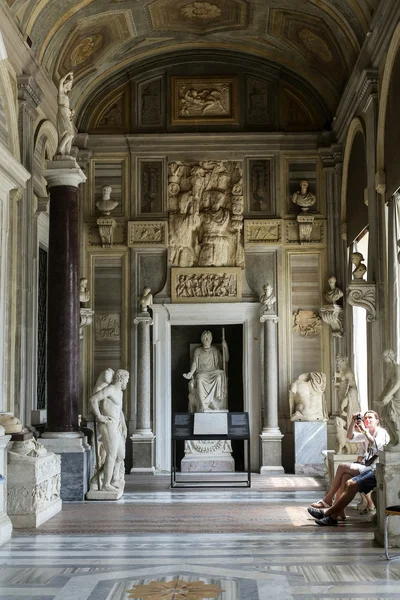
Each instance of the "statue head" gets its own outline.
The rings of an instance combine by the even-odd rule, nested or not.
[[[338,369],[341,370],[347,367],[348,365],[348,357],[342,354],[338,353],[336,356],[336,364]]]
[[[112,192],[112,187],[107,185],[102,187],[102,199],[105,200],[110,200],[111,190]]]
[[[84,277],[83,276],[80,280],[80,287],[81,291],[83,291],[87,289],[88,279]]]
[[[118,382],[122,385],[121,386],[122,390],[125,390],[127,386],[129,379],[129,372],[125,370],[121,369],[118,369],[115,373],[114,377],[113,378],[113,383]]]
[[[391,349],[386,349],[383,353],[382,357],[383,355],[384,362],[391,363],[395,363],[396,361],[396,357],[395,352]]]
[[[143,294],[141,295],[145,296],[151,293],[151,288],[146,286],[146,287],[143,288]]]
[[[330,288],[330,289],[334,290],[335,289],[337,280],[335,276],[331,276],[328,280],[328,284]]]
[[[350,257],[353,264],[357,267],[364,259],[362,253],[358,252],[353,252]]]
[[[309,184],[308,180],[304,179],[299,182],[301,192],[304,196],[306,194],[309,186]]]
[[[211,346],[212,342],[212,333],[208,330],[207,330],[203,332],[201,336],[201,341],[204,347],[208,348]]]

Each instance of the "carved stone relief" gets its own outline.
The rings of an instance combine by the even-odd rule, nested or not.
[[[163,170],[163,161],[152,161],[140,160],[140,187],[139,192],[140,210],[140,214],[163,214],[163,192],[162,188]]]
[[[167,246],[167,221],[133,221],[128,223],[128,247],[141,246]]]
[[[303,238],[301,241],[300,236],[299,225],[298,221],[289,221],[285,220],[284,233],[284,243],[288,245],[303,243],[320,245],[324,243],[326,239],[326,220],[318,220],[314,219],[313,222],[311,231],[309,235],[309,240],[307,241]],[[307,219],[311,217],[300,215],[299,216]],[[308,225],[308,223],[302,223],[303,226]]]
[[[233,161],[202,161],[197,163],[173,162],[169,164],[168,188],[169,240],[170,261],[173,266],[185,267],[198,266],[206,267],[223,266],[244,266],[244,253],[241,232],[243,225],[243,196],[242,163]]]
[[[152,127],[159,127],[163,125],[164,117],[162,98],[162,81],[161,77],[150,81],[143,82],[138,84],[138,126],[143,128]]]
[[[246,219],[244,222],[244,242],[245,246],[251,245],[282,244],[282,220],[269,220],[265,219],[251,220]]]
[[[95,313],[95,340],[98,341],[120,341],[120,313],[103,314],[105,313]]]
[[[102,224],[102,219],[98,219],[96,225],[88,224],[87,228],[88,238],[88,246],[93,247],[105,247],[126,246],[127,241],[126,238],[126,228],[124,223],[116,223],[115,219],[103,219],[107,222]],[[112,226],[112,234],[110,238],[108,228]],[[103,229],[103,237],[101,237],[100,230],[101,226]],[[109,221],[113,221],[115,225],[106,223]]]
[[[214,77],[202,78],[198,77],[186,78],[172,77],[172,89],[173,99],[171,124],[200,123],[208,124],[217,122],[238,123],[237,90],[238,83],[236,78],[230,77]]]
[[[304,310],[300,309],[293,313],[293,331],[299,335],[305,337],[315,336],[320,334],[322,325],[322,321],[320,317],[315,313],[311,310]]]
[[[265,81],[251,77],[247,78],[247,121],[249,125],[265,125],[269,124],[271,120],[270,109],[268,94],[268,83]]]
[[[248,184],[249,212],[272,214],[274,213],[274,209],[272,201],[271,186],[271,164],[270,160],[256,160],[250,159],[248,162]]]
[[[242,287],[242,272],[240,268],[228,268],[223,269],[211,268],[204,268],[200,269],[192,268],[184,268],[186,269],[174,268],[171,269],[171,297],[173,302],[234,302],[241,301]]]

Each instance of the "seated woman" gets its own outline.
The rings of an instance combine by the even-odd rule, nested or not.
[[[339,465],[332,483],[331,487],[323,499],[311,505],[313,508],[322,509],[331,507],[333,502],[334,496],[338,498],[342,495],[346,482],[356,476],[366,471],[374,470],[378,459],[378,452],[383,449],[385,445],[389,443],[390,438],[386,430],[379,426],[379,415],[374,411],[368,410],[362,418],[360,413],[353,414],[347,433],[347,438],[353,442],[359,442],[361,452],[358,461],[349,465],[343,463]],[[339,518],[346,519],[344,508],[339,515]],[[373,508],[372,502],[369,498],[369,507]]]

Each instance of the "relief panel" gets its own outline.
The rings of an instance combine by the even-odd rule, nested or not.
[[[186,303],[207,302],[240,302],[242,297],[242,270],[239,268],[171,268],[171,296],[172,302]]]
[[[164,92],[163,77],[158,77],[153,79],[138,83],[136,96],[137,98],[137,127],[140,129],[151,129],[163,127],[165,123],[164,100],[163,102]]]
[[[247,174],[247,198],[248,204],[246,212],[251,215],[252,214],[271,216],[276,214],[275,198],[273,192],[274,188],[273,183],[274,163],[273,159],[263,159],[248,159],[246,172]]]
[[[162,246],[166,246],[168,238],[167,235],[167,221],[132,221],[128,223],[128,246],[131,247]]]
[[[164,216],[164,188],[163,184],[164,176],[164,161],[155,159],[151,160],[138,159],[137,167],[139,176],[138,203],[137,214],[141,216]]]
[[[268,245],[282,244],[282,220],[274,220],[260,219],[254,220],[246,219],[244,222],[244,241],[245,247],[249,246]]]

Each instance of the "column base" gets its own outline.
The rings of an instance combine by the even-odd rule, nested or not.
[[[155,473],[154,460],[154,445],[155,435],[151,433],[142,434],[134,433],[130,438],[132,442],[132,466],[130,473],[143,473],[153,474]]]
[[[91,451],[90,447],[87,443],[87,438],[79,431],[80,437],[71,437],[69,433],[45,432],[44,436],[51,433],[52,437],[41,437],[40,442],[46,449],[57,454],[61,455],[61,489],[60,496],[63,501],[83,501],[88,490],[90,474],[90,457]]]
[[[264,430],[260,436],[261,446],[261,465],[260,474],[279,475],[284,474],[284,470],[282,464],[282,441],[283,435],[277,427],[269,430]]]

